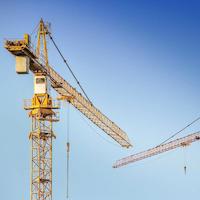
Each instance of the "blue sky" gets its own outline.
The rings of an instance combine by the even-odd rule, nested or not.
[[[116,170],[111,167],[115,160],[156,145],[199,116],[200,92],[199,94],[200,54],[200,2],[195,0],[187,1],[173,0],[107,1],[11,1],[0,1],[0,37],[2,42],[0,48],[0,72],[2,76],[0,80],[1,90],[1,114],[0,153],[1,157],[0,174],[1,179],[0,190],[2,199],[29,199],[29,162],[30,148],[28,138],[30,127],[30,120],[23,108],[23,99],[31,98],[33,94],[33,82],[32,75],[20,76],[15,73],[15,59],[3,47],[3,39],[8,38],[21,38],[25,32],[31,33],[41,17],[52,24],[52,33],[59,47],[68,60],[73,70],[80,80],[92,101],[98,108],[127,132],[135,148],[128,150],[122,149],[98,136],[96,132],[106,137],[102,131],[95,127],[95,131],[89,127],[81,114],[71,107],[70,116],[71,160],[70,179],[70,195],[72,200],[85,199],[89,200],[112,199],[119,200],[123,199],[156,200],[183,199],[198,199],[199,193],[200,159],[198,155],[200,148],[199,143],[195,143],[186,149],[188,173],[185,177],[183,170],[184,164],[184,150],[180,149]],[[66,199],[66,151],[65,147],[67,126],[66,121],[67,112],[65,106],[61,110],[61,121],[54,126],[57,138],[54,142],[54,170],[53,193],[54,199]],[[78,88],[62,61],[49,41],[49,56],[50,62],[60,74],[74,86]],[[199,130],[199,122],[181,134],[183,136]]]

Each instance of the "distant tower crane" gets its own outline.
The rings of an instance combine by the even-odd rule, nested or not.
[[[113,168],[117,168],[133,163],[147,158],[150,157],[172,150],[179,147],[184,147],[191,144],[192,143],[197,141],[200,140],[200,132],[196,132],[196,133],[191,134],[182,138],[177,139],[172,141],[155,147],[139,153],[123,158],[117,161],[116,162],[113,166]]]
[[[29,114],[32,120],[32,129],[29,136],[32,148],[31,167],[31,185],[30,200],[52,200],[52,141],[55,137],[53,130],[53,122],[59,121],[59,118],[55,110],[60,108],[59,102],[53,100],[50,94],[50,87],[54,89],[59,94],[61,99],[65,99],[107,134],[122,146],[128,148],[132,146],[126,133],[119,128],[116,124],[109,119],[103,114],[89,101],[72,87],[69,83],[50,66],[48,60],[48,55],[46,37],[50,35],[48,27],[41,18],[38,31],[36,52],[33,48],[28,34],[24,34],[24,39],[20,40],[5,40],[5,48],[16,57],[16,72],[20,74],[27,74],[30,70],[34,75],[34,97],[30,100],[26,100],[24,107],[25,109],[30,111]]]

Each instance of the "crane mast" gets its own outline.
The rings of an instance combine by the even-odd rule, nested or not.
[[[53,132],[53,122],[59,121],[57,114],[54,110],[59,108],[59,104],[52,100],[51,96],[49,91],[50,87],[48,78],[45,73],[38,71],[34,73],[34,95],[31,101],[26,99],[25,104],[25,110],[30,110],[29,115],[32,120],[32,129],[30,133],[29,137],[31,141],[31,177],[31,195],[30,200],[52,200],[52,151],[53,139],[55,138],[55,134]],[[46,66],[48,67],[48,56],[46,42],[46,35],[48,30],[43,21],[41,19],[39,26],[38,35],[38,39],[36,52],[36,56],[41,60],[43,54],[44,56],[44,61]]]
[[[196,132],[196,133],[191,134],[182,138],[177,139],[172,141],[147,150],[130,156],[123,158],[117,161],[116,162],[113,166],[113,168],[117,168],[133,163],[159,154],[172,150],[179,147],[183,147],[188,145],[199,140],[200,138],[200,132]]]

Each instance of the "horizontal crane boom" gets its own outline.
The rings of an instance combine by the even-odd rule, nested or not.
[[[113,168],[118,168],[129,164],[132,163],[145,159],[149,157],[155,156],[155,155],[163,153],[167,151],[169,151],[179,147],[186,146],[200,139],[200,132],[196,132],[196,133],[191,134],[182,138],[177,139],[172,141],[168,143],[163,144],[145,151],[129,156],[121,159],[116,162],[113,166]]]
[[[20,40],[16,41],[6,40],[5,43],[5,48],[11,53],[15,56],[22,56],[30,58],[30,70],[34,73],[40,72],[47,75],[50,79],[51,85],[55,90],[59,94],[63,97],[67,97],[69,102],[83,114],[90,120],[106,133],[122,146],[128,148],[132,146],[126,133],[122,130],[113,122],[109,119],[103,114],[95,107],[83,96],[74,88],[60,75],[49,65],[47,67],[44,60],[38,59],[31,45],[24,40]]]

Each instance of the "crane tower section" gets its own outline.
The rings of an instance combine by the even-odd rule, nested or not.
[[[53,123],[59,120],[57,113],[54,110],[59,108],[59,104],[52,100],[52,99],[48,93],[36,93],[31,100],[25,100],[25,104],[24,108],[30,111],[29,114],[32,120],[32,129],[30,133],[29,137],[31,141],[31,200],[52,200],[52,143],[55,136],[53,132]]]
[[[59,121],[58,115],[54,110],[59,108],[59,104],[58,104],[51,98],[50,93],[50,86],[48,78],[45,73],[39,71],[34,74],[34,95],[31,101],[25,101],[25,109],[30,110],[29,115],[32,120],[32,129],[29,137],[31,140],[31,174],[31,200],[52,200],[52,143],[55,136],[53,132],[53,122]],[[38,32],[38,39],[36,55],[41,61],[41,51],[43,51],[45,63],[48,67],[48,62],[46,42],[46,27],[41,19]],[[42,46],[41,45],[41,40],[43,41]]]
[[[50,87],[51,87],[48,76],[44,73],[39,70],[34,73],[34,97],[30,100],[25,100],[24,107],[27,110],[29,110],[29,115],[32,120],[32,126],[31,131],[29,137],[31,141],[31,195],[30,200],[52,200],[52,146],[55,135],[53,131],[53,123],[59,121],[58,112],[54,111],[59,108],[59,103],[52,99],[50,95]],[[46,65],[48,66],[48,62],[46,42],[46,29],[45,25],[41,19],[38,32],[38,39],[36,55],[39,59],[39,60],[43,59]],[[17,57],[25,60],[30,58],[23,55],[20,55]],[[26,72],[27,66],[22,68]],[[19,67],[23,63],[18,63]],[[20,68],[15,68],[19,71],[20,71]],[[41,55],[45,55],[43,58]],[[26,46],[27,43],[24,42]],[[23,40],[28,41],[29,40]]]

